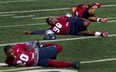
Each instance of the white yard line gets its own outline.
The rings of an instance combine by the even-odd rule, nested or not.
[[[39,42],[54,42],[65,41],[78,40],[89,39],[100,38],[102,37],[90,36],[85,37],[87,36],[82,36],[84,37],[71,38],[62,39],[50,40],[43,40]],[[19,42],[15,43],[10,43],[4,44],[0,44],[0,46],[13,45],[17,44],[18,43],[27,43],[25,42]],[[116,36],[116,34],[112,34],[110,35],[107,36],[110,37]]]
[[[32,24],[28,24],[16,25],[10,25],[4,26],[0,26],[0,28],[8,28],[13,27],[17,27],[30,26],[35,26],[39,25],[37,26],[42,25],[48,25],[45,23],[34,23]],[[116,20],[109,20],[111,21],[107,21],[110,22],[116,22]],[[42,17],[41,16],[41,18],[42,18]],[[44,18],[44,17],[43,16],[43,18]]]
[[[17,27],[30,26],[34,26],[39,25],[37,26],[42,25],[46,25],[44,24],[48,25],[45,23],[34,23],[32,24],[28,24],[16,25],[10,25],[4,26],[0,26],[0,28],[8,28],[13,27]]]
[[[4,15],[0,15],[0,17],[12,16],[16,15],[14,14],[2,14]]]
[[[85,61],[81,62],[81,64],[90,63],[94,63],[103,62],[112,61],[116,61],[116,58],[111,58],[107,59],[102,59],[90,61]]]
[[[38,69],[43,67],[38,66],[36,67],[22,67],[24,68],[20,67],[22,68],[10,69],[4,70],[0,70],[0,72],[13,71],[20,70],[33,69]]]
[[[34,1],[38,1],[36,0],[15,0],[13,1],[0,1],[0,3],[12,3],[21,2],[25,2]]]
[[[17,11],[5,12],[0,12],[0,14],[15,13],[24,13],[31,12],[35,12],[48,11],[53,11],[64,10],[68,10],[70,8],[56,8],[52,9],[45,9],[33,10],[29,10],[21,11]],[[102,5],[102,7],[112,7],[116,6],[116,5]]]
[[[14,16],[11,18],[25,18],[30,17],[34,17],[36,15],[26,15],[24,16]]]
[[[116,19],[116,17],[112,17],[110,18],[106,18],[110,20],[111,19]]]
[[[107,21],[111,23],[112,22],[116,22],[116,20],[109,20],[111,21]]]
[[[85,64],[96,63],[103,62],[112,61],[116,61],[116,58],[109,58],[107,59],[102,59],[89,61],[82,61],[81,64]],[[31,69],[36,69],[43,68],[39,66],[37,67],[27,67],[21,68],[11,69],[5,70],[1,70],[1,72],[10,71],[22,70]],[[0,63],[0,67],[1,66],[7,65],[4,63]]]
[[[57,16],[47,16],[43,17],[36,17],[31,19],[45,19],[49,17],[59,17]]]

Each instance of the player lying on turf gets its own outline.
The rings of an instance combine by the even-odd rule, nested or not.
[[[92,4],[80,4],[77,6],[70,7],[72,8],[70,9],[72,14],[73,14],[74,17],[78,17],[87,19],[91,21],[99,22],[103,23],[107,22],[107,18],[99,18],[95,16],[96,9],[102,6],[101,5],[100,3],[96,3]]]
[[[62,17],[54,18],[47,18],[46,20],[47,24],[51,26],[49,29],[46,29],[48,30],[52,30],[55,34],[62,35],[83,35],[94,36],[98,36],[107,37],[108,33],[109,32],[101,32],[89,30],[87,30],[87,27],[92,23],[89,21],[84,19],[84,20],[80,18],[76,17],[75,18],[73,17],[60,16]],[[44,34],[44,33],[46,30],[37,30],[33,31],[23,31],[23,34],[27,35],[28,34]]]
[[[60,53],[62,50],[62,46],[58,44],[41,44],[40,42],[36,41],[31,41],[33,42],[29,42],[22,44],[17,44],[13,47],[12,47],[9,45],[8,45],[4,47],[4,51],[7,57],[5,62],[10,66],[36,66],[51,67],[70,67],[79,68],[80,66],[80,62],[78,61],[74,63],[72,62],[58,61],[56,60],[58,53]]]

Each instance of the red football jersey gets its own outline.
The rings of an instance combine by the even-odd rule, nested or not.
[[[65,16],[60,16],[62,17],[58,17],[57,20],[59,20],[55,23],[56,24],[49,29],[53,30],[56,34],[62,35],[67,34],[69,29],[69,22],[67,21],[67,17]]]
[[[6,63],[10,65],[23,66],[29,66],[36,65],[34,63],[36,62],[34,61],[36,57],[35,52],[35,50],[33,50],[35,49],[29,50],[27,45],[25,44],[16,44],[13,49],[14,53],[14,60],[12,57],[12,61],[8,59],[11,59],[8,57],[7,56]],[[10,61],[10,62],[9,63],[9,61]],[[11,64],[12,63],[14,64]]]
[[[23,51],[16,56],[13,62],[14,65],[25,66],[33,66],[34,62],[34,57],[35,53],[34,55],[34,50],[25,50],[27,51]]]
[[[78,6],[75,11],[75,15],[82,18],[83,13],[86,8],[81,7],[84,5],[82,4],[78,5]]]

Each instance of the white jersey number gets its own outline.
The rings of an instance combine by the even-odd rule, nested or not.
[[[52,29],[56,32],[59,33],[61,28],[62,28],[62,25],[60,23],[56,23],[56,26]]]
[[[24,54],[21,54],[20,57],[21,60],[27,62],[29,60],[29,56]]]
[[[24,54],[21,54],[19,58],[21,59],[17,61],[17,65],[20,66],[25,66],[27,61],[29,60],[29,56]]]

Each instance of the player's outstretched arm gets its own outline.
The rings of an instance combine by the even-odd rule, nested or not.
[[[28,35],[28,34],[37,35],[35,34],[39,35],[44,34],[44,32],[47,30],[35,30],[33,31],[23,31],[23,34]]]
[[[108,21],[107,18],[98,18],[94,16],[93,17],[89,17],[88,20],[96,22],[105,23]]]

